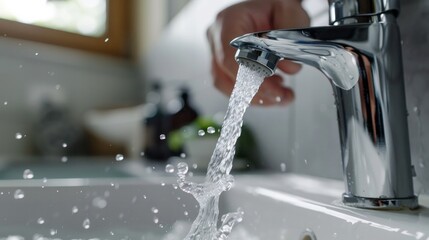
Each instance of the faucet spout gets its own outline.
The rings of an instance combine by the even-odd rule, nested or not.
[[[283,30],[278,30],[249,34],[237,38],[231,42],[231,45],[238,48],[236,58],[239,62],[245,59],[255,61],[262,65],[269,64],[268,68],[273,72],[274,68],[272,66],[274,62],[270,61],[265,62],[262,58],[271,59],[287,59],[303,63],[314,67],[320,70],[336,86],[342,89],[347,90],[351,89],[358,81],[360,73],[360,68],[356,52],[349,44],[339,41],[332,41],[332,35],[336,36],[337,40],[348,37],[349,34],[353,35],[367,28],[367,26],[360,26],[359,30],[347,26],[335,27],[325,27],[301,29]],[[263,56],[261,58],[252,58],[251,55]]]
[[[390,12],[370,16],[371,22],[300,29],[278,30],[248,34],[234,39],[230,44],[238,49],[235,60],[256,62],[273,74],[279,60],[286,59],[312,66],[318,69],[331,81],[336,101],[344,175],[346,191],[343,195],[343,201],[346,205],[365,208],[385,209],[410,208],[418,208],[418,201],[413,189],[413,168],[411,164],[402,66],[401,43],[395,15]]]

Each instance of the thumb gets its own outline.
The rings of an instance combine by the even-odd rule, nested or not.
[[[286,1],[275,1],[273,4],[273,28],[278,29],[299,28],[308,27],[310,24],[310,19],[307,13],[302,7],[300,1]],[[289,61],[280,61],[277,66],[280,70],[286,73],[290,74],[294,74],[298,72],[301,68],[300,64]]]

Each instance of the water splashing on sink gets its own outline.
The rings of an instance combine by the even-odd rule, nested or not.
[[[195,183],[186,180],[186,175],[189,167],[183,163],[179,163],[177,167],[178,181],[179,187],[184,191],[193,195],[198,202],[200,207],[198,216],[193,223],[190,231],[184,240],[225,240],[231,232],[234,225],[242,220],[243,216],[243,212],[239,209],[237,212],[225,214],[222,218],[221,228],[217,229],[217,225],[219,212],[219,196],[223,191],[227,191],[233,186],[234,178],[230,173],[232,166],[236,142],[241,133],[241,129],[244,114],[252,99],[256,93],[267,74],[259,65],[251,62],[243,62],[240,65],[235,86],[230,99],[222,127],[222,130],[209,164],[207,172],[205,183]]]

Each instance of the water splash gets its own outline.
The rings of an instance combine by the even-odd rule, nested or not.
[[[217,226],[219,211],[219,199],[220,195],[223,191],[227,191],[234,185],[234,179],[230,172],[232,168],[233,159],[235,152],[235,145],[241,133],[241,127],[243,123],[243,116],[251,101],[266,76],[264,72],[260,70],[259,65],[249,62],[245,62],[240,65],[235,86],[232,93],[222,127],[221,133],[210,161],[207,172],[205,182],[201,183],[195,183],[186,180],[186,174],[188,171],[188,166],[184,163],[179,163],[177,167],[178,181],[179,187],[185,192],[192,194],[198,202],[200,207],[198,215],[193,223],[189,232],[184,240],[226,240],[234,225],[242,220],[244,212],[239,209],[237,212],[225,214],[222,218],[221,226],[217,230]]]
[[[167,164],[165,167],[165,172],[169,173],[173,173],[175,170],[174,166],[171,164]]]
[[[78,207],[74,206],[72,208],[72,213],[74,214],[78,213],[79,210]]]
[[[30,169],[26,169],[25,171],[24,169],[23,175],[23,179],[32,179],[34,178],[34,174],[33,173]]]
[[[19,132],[18,131],[15,135],[15,139],[20,140],[23,138],[23,134]]]
[[[84,229],[89,229],[90,227],[90,221],[87,217],[83,222],[82,225]]]
[[[115,160],[118,161],[123,161],[124,159],[124,155],[122,154],[118,154],[115,156]]]
[[[37,219],[37,223],[41,225],[45,223],[45,220],[41,217]]]
[[[25,196],[24,192],[20,189],[17,189],[14,193],[14,199],[23,199]]]

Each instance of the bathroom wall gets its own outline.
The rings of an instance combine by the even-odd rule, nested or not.
[[[256,135],[260,149],[261,161],[269,168],[275,171],[280,171],[280,164],[285,163],[288,171],[340,179],[342,178],[341,161],[336,114],[332,89],[327,79],[319,72],[306,66],[298,75],[285,77],[286,83],[294,88],[296,95],[296,101],[289,107],[275,107],[269,108],[251,107],[245,115],[245,124],[249,124]],[[146,56],[149,79],[160,79],[173,88],[182,83],[191,84],[194,101],[204,114],[211,115],[226,110],[227,98],[221,94],[213,87],[210,75],[210,54],[205,34],[206,30],[218,11],[237,1],[227,0],[212,1],[208,0],[194,0],[175,18],[163,34],[161,39]],[[429,172],[425,170],[429,165],[428,155],[429,132],[429,78],[429,59],[428,55],[429,31],[427,24],[429,16],[429,2],[425,0],[404,1],[402,5],[402,12],[399,18],[399,22],[402,29],[407,101],[409,117],[412,157],[417,173],[416,192],[428,192],[429,180]],[[328,16],[326,1],[305,0],[304,5],[312,17],[312,25],[326,25]]]
[[[0,43],[0,159],[11,157],[32,155],[34,151],[34,141],[38,138],[35,134],[36,122],[42,100],[46,99],[63,105],[70,116],[71,121],[79,126],[82,122],[82,116],[87,110],[106,107],[127,106],[139,103],[143,91],[140,86],[137,72],[129,62],[122,60],[60,47],[19,40],[1,36]],[[16,133],[22,133],[23,139],[16,139]]]
[[[429,50],[428,46],[429,42],[429,1],[425,0],[401,0],[401,13],[399,17],[399,23],[401,30],[403,42],[403,53],[406,91],[410,137],[410,141],[413,163],[416,169],[417,176],[416,179],[416,187],[418,191],[429,193],[429,91]]]

